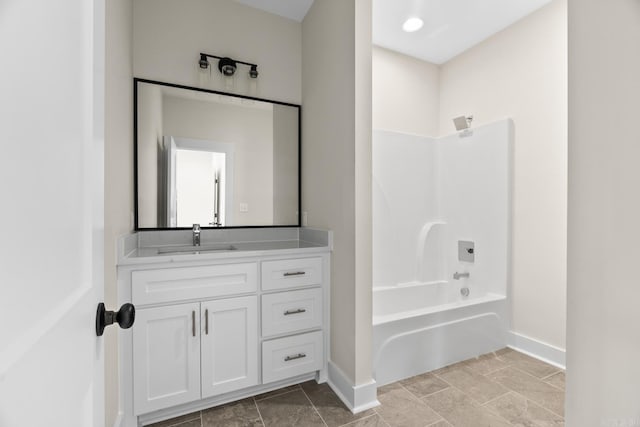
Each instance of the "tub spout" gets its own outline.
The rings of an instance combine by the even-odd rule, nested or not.
[[[456,280],[460,280],[460,278],[468,278],[470,277],[470,273],[468,272],[461,273],[457,272],[455,272],[453,276],[454,279]]]

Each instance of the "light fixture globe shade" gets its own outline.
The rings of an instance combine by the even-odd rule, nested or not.
[[[422,19],[417,17],[411,17],[405,21],[402,27],[405,32],[413,32],[417,31],[423,27],[424,23]]]

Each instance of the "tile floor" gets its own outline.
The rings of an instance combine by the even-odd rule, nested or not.
[[[225,405],[154,424],[153,427],[240,427],[244,426],[269,427],[328,427],[500,427],[516,426],[527,427],[549,427],[564,426],[564,371],[510,349],[503,349],[498,351],[379,388],[378,396],[381,406],[356,415],[351,414],[326,384],[319,385],[312,381],[274,391]]]

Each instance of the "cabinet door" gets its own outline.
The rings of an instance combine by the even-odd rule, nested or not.
[[[203,398],[221,394],[258,384],[258,333],[257,310],[257,296],[249,296],[201,303],[201,332],[202,336],[201,345],[202,393]]]
[[[136,313],[136,320],[133,329],[134,412],[140,414],[200,399],[200,303],[193,303],[154,308],[139,309]]]

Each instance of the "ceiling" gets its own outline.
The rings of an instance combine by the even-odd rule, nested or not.
[[[373,0],[373,43],[377,45],[415,57],[436,64],[442,64],[550,2],[550,0],[389,0]],[[424,27],[413,33],[407,33],[402,30],[403,23],[409,18],[415,16],[420,17],[424,22]]]
[[[267,12],[288,18],[300,22],[303,20],[314,0],[234,0],[240,3],[252,7],[263,10]]]
[[[550,2],[552,0],[373,0],[373,44],[380,46],[436,64],[442,64],[516,22],[531,13]],[[234,0],[239,3],[281,16],[301,22],[311,6],[314,0]],[[424,22],[424,27],[413,33],[407,33],[402,30],[402,25],[409,17],[419,16]]]

